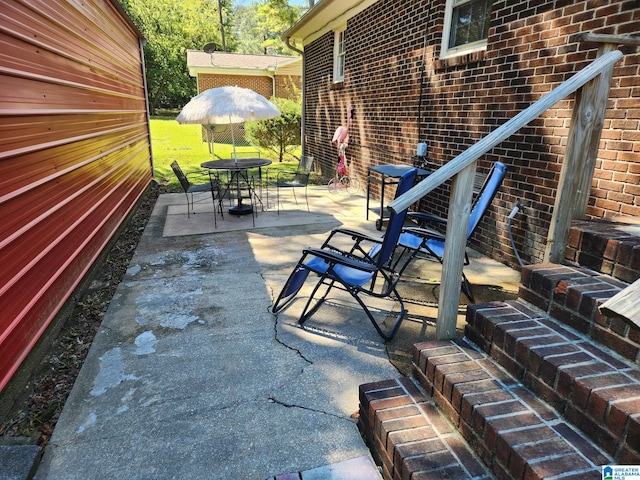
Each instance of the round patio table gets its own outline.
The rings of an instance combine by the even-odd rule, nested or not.
[[[240,187],[241,181],[245,182],[251,194],[257,196],[249,180],[247,170],[253,168],[261,168],[271,164],[272,160],[257,158],[244,158],[240,159],[227,159],[208,161],[201,164],[201,167],[212,170],[228,170],[230,173],[230,178],[226,188],[223,193],[223,198],[233,184],[237,190],[237,203],[229,208],[229,213],[236,215],[243,215],[252,213],[253,209],[252,205],[243,204],[240,192]]]

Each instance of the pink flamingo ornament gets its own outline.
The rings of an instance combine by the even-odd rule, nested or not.
[[[336,143],[338,147],[345,142],[348,136],[348,133],[354,108],[352,105],[349,105],[346,110],[347,118],[347,122],[346,126],[342,125],[337,128],[333,136],[332,143]]]
[[[347,122],[346,126],[342,125],[337,128],[331,142],[336,144],[338,148],[338,160],[337,171],[340,176],[344,176],[348,175],[347,162],[345,153],[346,147],[346,139],[347,139],[352,116],[354,109],[352,105],[349,105],[346,110],[347,118]]]

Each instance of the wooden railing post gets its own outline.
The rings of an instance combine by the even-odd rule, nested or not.
[[[552,218],[550,224],[544,258],[544,262],[559,263],[563,261],[570,228],[572,220],[584,218],[590,194],[592,182],[607,104],[614,65],[610,65],[606,70],[577,90],[572,115],[565,156],[562,166]],[[598,58],[616,49],[620,38],[616,36],[602,36],[584,35],[582,40],[603,42],[599,48]]]
[[[467,229],[471,210],[473,187],[477,163],[475,160],[454,177],[451,190],[443,262],[437,321],[436,326],[436,339],[440,340],[455,338],[456,332],[457,316],[461,290],[461,282],[467,238]]]

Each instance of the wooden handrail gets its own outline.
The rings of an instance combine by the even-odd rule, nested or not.
[[[619,45],[640,46],[640,37],[635,36],[603,34],[583,33],[578,36],[578,41],[597,43],[604,43],[614,45]]]
[[[460,172],[475,161],[481,156],[506,139],[560,101],[611,67],[623,57],[622,51],[614,50],[599,57],[586,67],[498,128],[438,169],[410,190],[397,198],[388,205],[389,210],[396,212],[402,211]]]

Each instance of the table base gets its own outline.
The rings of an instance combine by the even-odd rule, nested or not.
[[[251,205],[242,204],[238,205],[230,206],[228,210],[230,214],[239,216],[251,214],[253,213],[253,208]]]

